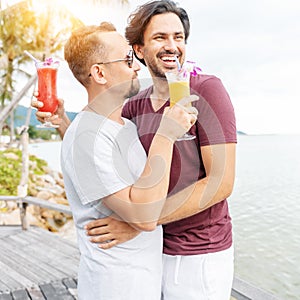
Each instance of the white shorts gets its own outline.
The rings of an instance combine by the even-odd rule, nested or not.
[[[163,255],[163,271],[162,294],[161,300],[229,300],[231,293],[234,269],[234,255],[233,246],[226,250],[212,253],[196,255],[182,256]]]

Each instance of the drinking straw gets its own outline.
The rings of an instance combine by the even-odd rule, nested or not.
[[[174,57],[177,67],[178,71],[182,70],[181,69],[181,66],[179,61],[177,57],[175,55]]]
[[[36,63],[41,62],[37,59],[30,53],[26,50],[23,52],[29,57]]]

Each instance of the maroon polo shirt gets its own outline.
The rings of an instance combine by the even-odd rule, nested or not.
[[[179,141],[175,143],[170,178],[169,194],[173,194],[197,181],[205,176],[205,169],[201,157],[201,146],[237,142],[234,110],[229,97],[224,87],[219,79],[215,76],[205,75],[201,74],[191,78],[191,94],[197,94],[201,99],[192,104],[199,110],[198,119],[195,125],[191,128],[190,133],[195,135],[196,139],[188,141]],[[192,216],[163,226],[164,228],[164,253],[171,255],[193,255],[214,252],[224,250],[230,247],[232,243],[232,227],[231,220],[228,209],[228,204],[226,198],[224,200],[209,208],[204,211]],[[150,97],[153,88],[152,86],[130,99],[124,106],[123,111],[123,116],[133,121],[137,126],[140,139],[147,153],[148,153],[153,137],[159,125],[164,108],[169,105],[169,100],[165,105],[155,112],[152,107]]]

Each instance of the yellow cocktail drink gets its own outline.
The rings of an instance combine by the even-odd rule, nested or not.
[[[189,81],[190,77],[188,72],[166,72],[165,74],[166,76],[169,88],[170,102],[170,107],[174,106],[177,102],[186,97],[190,96],[190,92]]]
[[[170,107],[174,106],[177,102],[181,101],[183,98],[191,96],[190,95],[190,87],[189,83],[190,79],[190,71],[184,67],[179,68],[178,66],[178,69],[173,71],[174,72],[166,72],[165,75],[168,83],[170,100]],[[195,138],[195,136],[187,133],[185,133],[182,137],[177,139],[177,141],[191,140]],[[187,102],[187,101],[191,99],[187,99],[186,103],[181,103],[185,106],[191,106],[191,102]],[[174,59],[178,61],[178,60],[175,55]]]
[[[178,81],[176,82],[170,82],[168,83],[169,87],[170,101],[170,108],[183,98],[189,96],[190,94],[189,82],[187,81]]]

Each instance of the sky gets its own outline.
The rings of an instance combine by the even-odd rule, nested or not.
[[[254,0],[250,1],[230,0],[175,0],[188,12],[191,24],[191,31],[187,46],[187,58],[196,62],[202,69],[204,73],[215,75],[221,79],[230,96],[235,109],[238,130],[251,134],[300,134],[300,16],[300,0]],[[97,8],[91,6],[80,0],[59,0],[64,4],[86,24],[98,24],[102,21],[110,21],[114,23],[120,33],[124,33],[128,15],[138,6],[148,1],[129,0],[129,5],[120,6],[115,0],[106,1],[111,4],[102,4]],[[59,73],[58,93],[60,97],[64,99],[67,110],[78,111],[84,106],[87,97],[84,89],[71,75],[66,64],[62,62]],[[139,78],[149,77],[148,72],[143,68]]]

